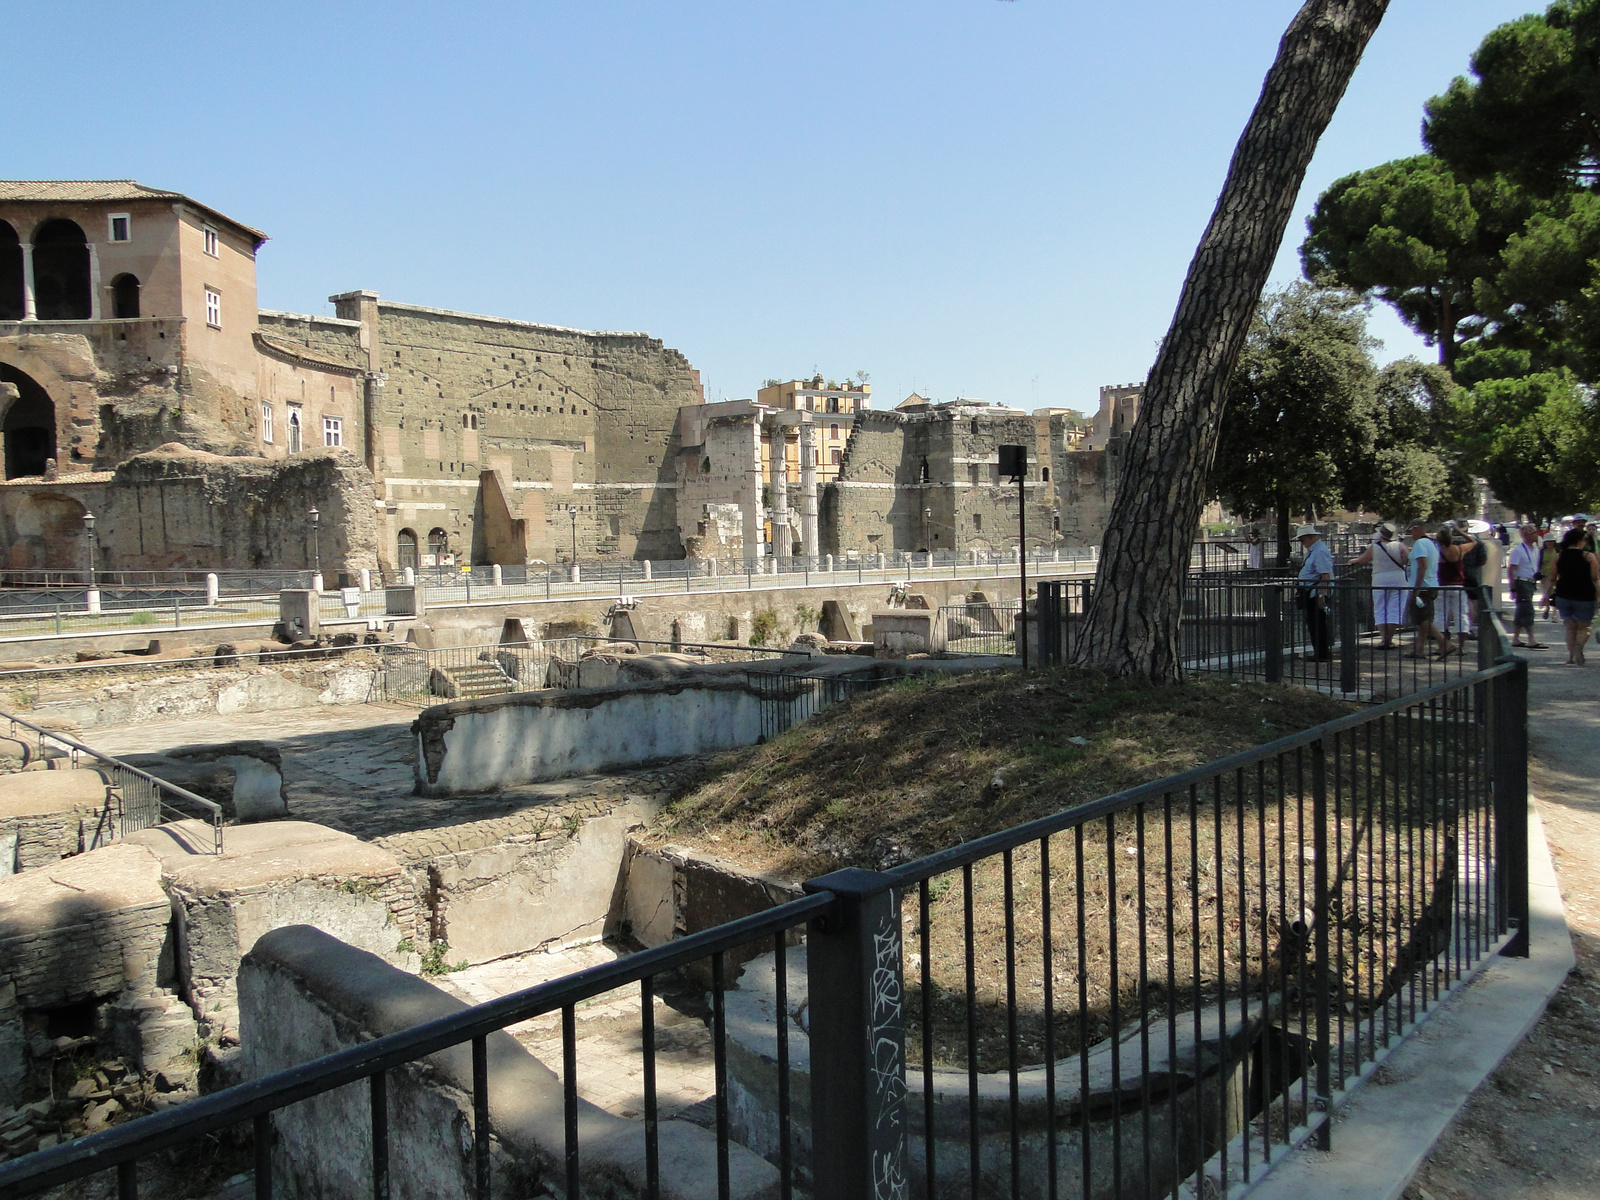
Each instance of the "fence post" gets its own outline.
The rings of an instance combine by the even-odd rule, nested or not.
[[[1512,671],[1492,681],[1494,710],[1492,775],[1495,818],[1495,865],[1501,929],[1516,926],[1517,932],[1501,953],[1510,957],[1527,957],[1530,951],[1528,930],[1529,896],[1527,821],[1527,718],[1528,672],[1526,659],[1512,658]]]
[[[1479,670],[1488,670],[1496,664],[1501,652],[1499,635],[1494,623],[1491,592],[1487,586],[1481,586],[1475,590],[1474,601]]]
[[[1268,584],[1263,591],[1264,620],[1263,624],[1264,650],[1264,670],[1266,682],[1279,682],[1282,678],[1283,629],[1282,610],[1282,593],[1275,584]]]
[[[1356,591],[1351,581],[1343,579],[1333,589],[1339,606],[1338,613],[1341,648],[1341,692],[1354,693],[1358,687],[1359,648]]]
[[[814,1195],[832,1200],[905,1200],[909,1193],[900,900],[890,876],[851,867],[804,883],[806,893],[831,892],[837,899],[830,911],[808,923],[807,945],[811,1042],[811,1095]]]
[[[1316,1132],[1316,1147],[1325,1151],[1331,1148],[1332,1115],[1330,977],[1328,925],[1333,918],[1330,905],[1328,865],[1327,743],[1319,739],[1311,744],[1313,807],[1313,889],[1313,944],[1316,963],[1313,984],[1315,991],[1315,1109],[1324,1119]]]
[[[173,600],[174,620],[174,629],[179,628],[181,624],[180,599],[175,595]]]
[[[216,607],[219,601],[219,579],[217,573],[208,573],[205,578],[206,586],[206,601],[207,607]]]

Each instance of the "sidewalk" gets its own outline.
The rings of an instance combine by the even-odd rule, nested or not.
[[[1499,1200],[1504,1197],[1573,1200],[1599,1195],[1590,1138],[1600,1107],[1595,1063],[1600,1057],[1600,823],[1600,647],[1591,643],[1591,667],[1567,669],[1561,625],[1540,621],[1535,633],[1548,651],[1521,651],[1530,664],[1532,957],[1492,963],[1433,1018],[1336,1117],[1330,1153],[1301,1149],[1250,1194],[1254,1200]]]

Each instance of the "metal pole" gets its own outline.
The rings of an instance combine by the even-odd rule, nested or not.
[[[1494,721],[1493,785],[1495,818],[1495,862],[1503,928],[1515,927],[1517,932],[1501,953],[1509,957],[1527,957],[1530,952],[1528,925],[1529,916],[1527,722],[1528,670],[1525,659],[1513,658],[1513,672],[1493,681]]]
[[[1029,667],[1026,610],[1027,587],[1026,556],[1026,522],[1025,518],[1026,498],[1026,476],[1025,471],[1018,476],[1019,498],[1019,563],[1020,591],[1018,636],[1020,644],[1021,665],[1025,672]]]
[[[1319,739],[1311,745],[1313,801],[1313,886],[1314,892],[1312,933],[1315,957],[1315,1108],[1324,1117],[1316,1132],[1316,1147],[1324,1151],[1331,1149],[1331,1097],[1332,1087],[1330,1067],[1331,1046],[1330,977],[1328,926],[1331,919],[1328,868],[1328,817],[1326,769],[1327,749],[1325,741]]]
[[[804,883],[807,893],[832,892],[834,907],[808,923],[807,944],[810,984],[813,1195],[831,1200],[905,1200],[909,1193],[900,900],[890,876],[853,867]]]

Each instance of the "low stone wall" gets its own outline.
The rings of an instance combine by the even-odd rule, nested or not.
[[[195,1013],[216,1041],[237,1041],[238,1020],[236,975],[242,954],[265,932],[287,925],[312,925],[394,962],[415,966],[416,898],[393,855],[344,833],[305,822],[283,821],[228,827],[222,856],[211,854],[211,828],[186,820],[142,831],[127,839],[155,853],[176,919],[178,973]]]
[[[389,836],[375,843],[403,863],[409,886],[419,899],[418,922],[432,941],[448,945],[447,961],[477,963],[549,945],[597,938],[611,931],[618,921],[620,888],[630,834],[653,819],[664,797],[660,791],[630,786],[616,795],[529,808],[508,817]]]
[[[301,926],[275,930],[259,939],[240,967],[241,1026],[248,1078],[258,1078],[368,1040],[462,1011],[465,1006],[430,983],[315,929]],[[462,1044],[389,1074],[390,1179],[394,1200],[464,1200],[475,1195],[470,1045]],[[493,1195],[504,1197],[539,1194],[545,1188],[564,1195],[564,1107],[560,1079],[503,1030],[487,1037]],[[371,1195],[371,1120],[367,1089],[347,1086],[275,1112],[274,1171],[283,1196],[359,1200]],[[621,1198],[646,1196],[644,1126],[579,1100],[577,1117],[585,1195]],[[659,1126],[661,1196],[670,1200],[708,1200],[718,1194],[715,1136],[683,1121],[662,1121]],[[778,1194],[778,1171],[741,1145],[729,1146],[730,1195],[745,1200],[765,1200]]]
[[[111,809],[106,779],[97,771],[85,769],[25,771],[0,777],[0,839],[14,838],[14,861],[0,865],[0,875],[46,866],[90,848],[111,842],[116,834],[115,814]]]
[[[607,688],[546,691],[441,705],[425,710],[411,727],[418,740],[417,790],[424,795],[470,794],[569,775],[753,744],[762,736],[760,694],[740,678],[708,677]]]

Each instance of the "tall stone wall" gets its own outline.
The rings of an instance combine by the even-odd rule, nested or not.
[[[525,522],[527,555],[547,562],[570,557],[575,521],[578,554],[660,559],[681,558],[675,495],[677,409],[699,400],[698,377],[683,356],[644,334],[591,332],[362,299],[339,300],[341,313],[375,313],[375,327],[367,330],[373,362],[386,378],[375,407],[376,458],[386,504],[380,559],[393,564],[400,530],[411,529],[425,551],[431,529],[443,529],[449,551],[463,560],[472,554],[481,472],[494,469],[510,485],[510,514]]]
[[[314,506],[321,512],[320,551],[324,574],[375,566],[374,491],[370,474],[349,454],[302,456],[278,461],[212,455],[174,444],[127,460],[113,472],[62,478],[52,482],[10,481],[0,486],[0,540],[8,549],[8,568],[88,567],[88,552],[81,519],[86,509],[96,515],[97,565],[103,569],[163,568],[204,565],[220,569],[312,565],[316,552],[307,512]]]

